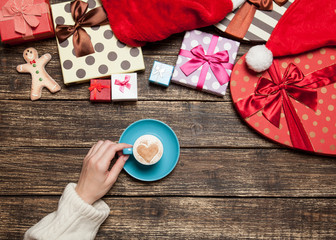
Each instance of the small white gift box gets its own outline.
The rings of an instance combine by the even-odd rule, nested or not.
[[[128,74],[112,74],[111,77],[111,85],[112,101],[137,101],[138,96],[137,95],[137,73],[130,73]]]

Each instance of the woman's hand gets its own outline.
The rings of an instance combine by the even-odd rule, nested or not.
[[[87,203],[92,204],[106,194],[117,180],[117,178],[129,156],[129,155],[122,155],[122,149],[132,147],[132,145],[121,143],[117,144],[108,140],[106,141],[100,141],[91,148],[88,153],[84,159],[82,169],[77,186],[76,187],[76,191],[81,198]],[[108,170],[111,162],[115,155],[118,154],[118,158],[113,166],[110,171]]]

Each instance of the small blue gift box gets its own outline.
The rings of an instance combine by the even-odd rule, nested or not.
[[[155,60],[153,66],[149,79],[149,81],[153,83],[161,85],[167,87],[169,86],[172,75],[173,74],[174,66],[173,66],[156,61]]]

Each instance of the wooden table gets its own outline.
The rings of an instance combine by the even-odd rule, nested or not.
[[[218,97],[173,84],[168,89],[148,83],[148,78],[154,60],[175,65],[183,34],[177,34],[161,42],[149,44],[143,48],[146,70],[138,75],[139,101],[135,103],[92,104],[89,99],[88,83],[64,87],[55,38],[13,47],[1,45],[0,94],[1,107],[0,112],[0,239],[21,239],[25,231],[48,213],[55,210],[60,196],[67,183],[77,181],[84,156],[92,145],[100,139],[118,140],[120,135],[129,124],[140,119],[151,118],[160,120],[171,126],[178,136],[181,146],[181,154],[178,164],[172,173],[160,181],[148,183],[135,180],[123,171],[111,191],[103,198],[111,208],[110,216],[98,231],[97,239],[336,239],[336,158],[317,156],[284,148],[257,134],[240,119],[233,106],[229,90],[224,98]],[[49,52],[53,57],[46,69],[62,87],[62,91],[53,95],[44,89],[42,99],[34,102],[30,100],[30,75],[16,73],[16,65],[23,63],[22,51],[29,46],[35,47],[42,54]],[[238,58],[244,54],[250,46],[242,43]],[[202,30],[214,33],[216,28],[210,27]]]

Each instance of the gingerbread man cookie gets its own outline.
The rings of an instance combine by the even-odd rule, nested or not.
[[[49,89],[49,91],[53,93],[57,92],[62,89],[51,76],[47,73],[45,69],[45,65],[51,60],[51,56],[49,53],[45,54],[38,59],[38,53],[36,49],[32,48],[28,48],[24,50],[23,55],[24,59],[28,63],[17,66],[17,71],[21,73],[29,73],[32,75],[31,98],[31,100],[36,100],[40,98],[42,93],[42,89],[45,87]]]

